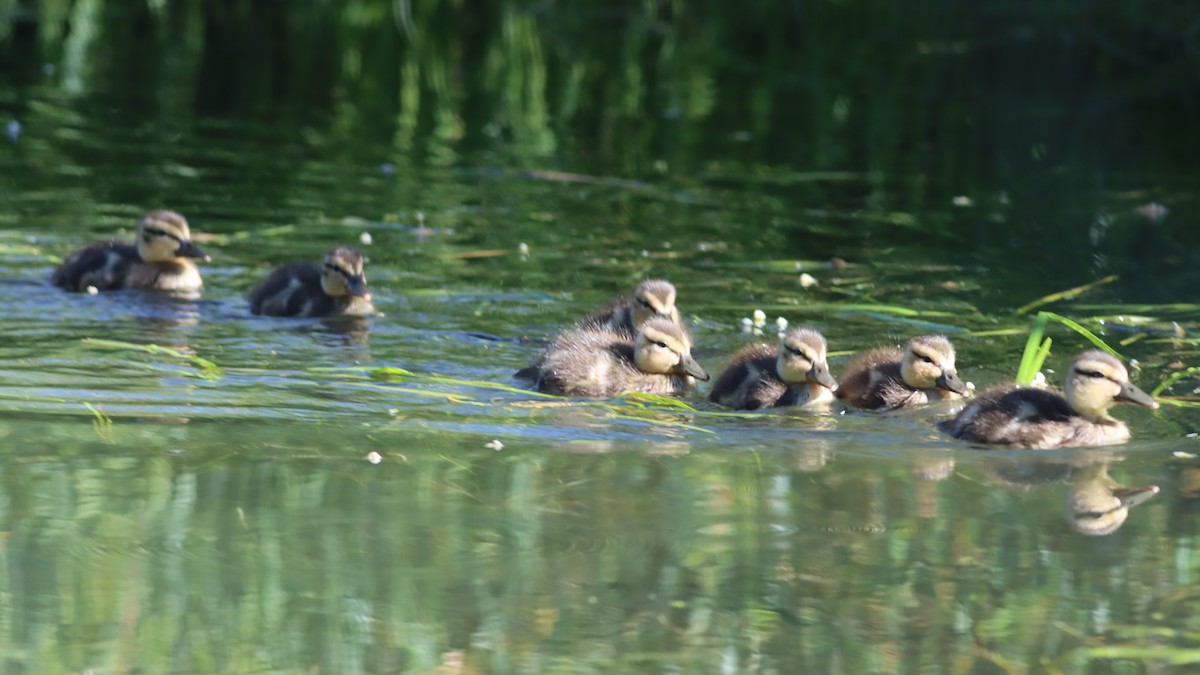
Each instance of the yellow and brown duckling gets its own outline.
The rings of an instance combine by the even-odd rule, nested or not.
[[[903,351],[895,348],[879,348],[861,355],[848,364],[836,393],[837,398],[862,408],[873,410],[890,410],[920,405],[937,400],[952,399],[968,395],[970,391],[957,374],[954,348],[951,342],[943,336],[921,336],[910,339]]]
[[[375,313],[364,272],[364,258],[356,248],[338,245],[327,253],[321,266],[310,263],[292,263],[276,269],[249,294],[251,313],[258,315],[301,317],[344,316],[363,316]]]
[[[612,397],[634,392],[667,395],[685,392],[695,387],[695,379],[708,380],[709,376],[691,357],[691,338],[685,329],[666,318],[654,317],[642,324],[635,337],[624,331],[602,326],[577,326],[559,335],[549,346],[539,362],[519,375],[533,380],[535,388],[542,392],[570,396],[595,397]]]
[[[653,317],[663,317],[677,324],[683,325],[675,304],[676,298],[676,289],[668,280],[650,279],[641,282],[635,287],[630,295],[618,298],[605,307],[592,313],[583,319],[581,323],[582,327],[606,327],[635,334],[638,327]]]
[[[734,354],[729,365],[716,381],[709,397],[712,401],[731,408],[749,410],[772,407],[797,406],[832,401],[838,385],[829,372],[826,358],[827,346],[824,337],[817,331],[804,328],[794,328],[782,338],[778,347],[762,344],[748,346]]]
[[[200,272],[193,259],[208,261],[210,257],[192,241],[187,221],[182,215],[170,210],[156,210],[145,215],[138,226],[136,245],[112,241],[93,243],[71,255],[56,269],[51,278],[54,285],[69,291],[82,292],[93,288],[99,291],[134,289],[190,292],[199,291],[203,286]]]
[[[1128,517],[1129,509],[1145,502],[1158,493],[1159,489],[1156,485],[1140,486],[1127,486],[1119,484],[1108,475],[1106,463],[1085,467],[1077,471],[1066,491],[1066,510],[1073,527],[1081,533],[1094,536],[1108,535],[1117,530]]]
[[[1153,398],[1129,382],[1127,370],[1117,358],[1098,350],[1088,350],[1078,355],[1067,370],[1065,396],[1052,391],[1009,384],[988,389],[952,419],[939,422],[938,428],[949,435],[972,442],[1003,445],[1020,448],[1048,448],[1103,445],[1119,443],[1129,439],[1130,432],[1124,423],[1109,416],[1107,410],[1117,402],[1128,402],[1155,409],[1159,405]]]

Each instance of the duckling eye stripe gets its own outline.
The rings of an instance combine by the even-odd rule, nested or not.
[[[143,229],[145,233],[156,236],[163,236],[174,240],[182,244],[183,240],[182,238],[158,228],[150,228],[148,227]]]
[[[334,264],[327,263],[323,266],[327,269],[338,273],[345,277],[349,277],[352,276],[343,269],[341,267]]]

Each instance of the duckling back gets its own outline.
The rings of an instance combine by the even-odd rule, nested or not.
[[[101,291],[124,289],[129,271],[140,259],[136,246],[113,241],[92,243],[69,256],[51,275],[51,284],[68,291],[79,292],[85,291],[89,286]]]
[[[990,388],[982,393],[955,417],[938,423],[937,428],[948,435],[971,442],[1002,445],[1018,448],[1048,448],[1101,445],[1118,443],[1128,439],[1130,434],[1125,424],[1115,419],[1091,421],[1074,411],[1063,396],[1051,391],[1009,384]]]
[[[251,291],[248,297],[252,315],[306,317],[327,315],[336,312],[336,300],[324,293],[321,284],[321,269],[313,263],[292,263],[277,268],[267,278]]]
[[[902,351],[895,348],[879,348],[858,356],[848,364],[844,373],[839,379],[839,387],[835,394],[837,398],[861,408],[873,410],[887,410],[925,403],[929,399],[923,392],[909,388],[904,384],[901,374]]]
[[[776,348],[766,344],[754,344],[742,348],[730,358],[730,363],[717,379],[709,395],[709,400],[724,406],[737,409],[752,410],[774,406],[786,394],[787,386],[776,374]]]
[[[668,395],[684,392],[694,386],[694,379],[685,375],[651,373],[640,371],[635,360],[635,343],[629,333],[604,327],[577,326],[558,336],[549,346],[540,361],[521,373],[530,377],[536,389],[545,393],[561,395],[603,398],[634,392]]]

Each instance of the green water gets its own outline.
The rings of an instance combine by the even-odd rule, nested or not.
[[[940,3],[902,15],[832,2],[745,11],[718,3],[609,6],[579,12],[496,3],[477,17],[453,4],[348,2],[287,12],[250,4],[44,2],[37,17],[0,5],[0,124],[19,119],[20,131],[0,147],[0,671],[18,673],[476,672],[883,673],[1162,672],[1200,662],[1200,546],[1196,378],[1180,379],[1159,411],[1118,407],[1136,440],[1110,449],[983,453],[939,437],[932,426],[947,408],[875,416],[840,409],[731,416],[695,395],[679,406],[643,400],[569,402],[521,391],[512,378],[557,330],[648,276],[671,278],[696,336],[695,357],[714,375],[727,355],[753,339],[740,325],[756,308],[826,334],[836,375],[853,352],[935,331],[955,340],[960,374],[980,387],[1014,377],[1033,315],[1014,310],[1040,297],[1117,274],[1118,279],[1045,307],[1079,320],[1139,364],[1133,379],[1148,391],[1185,367],[1197,366],[1196,181],[1191,169],[1191,18],[1058,5],[1034,14]],[[58,260],[94,238],[128,238],[142,212],[162,206],[182,211],[212,259],[199,300],[128,293],[65,295],[46,281]],[[243,296],[278,263],[317,259],[343,242],[361,246],[379,315],[361,323],[250,317]],[[1124,485],[1161,488],[1108,536],[1083,535],[1067,507],[1070,496],[1102,483],[1104,473]],[[1051,383],[1086,340],[1052,325]]]

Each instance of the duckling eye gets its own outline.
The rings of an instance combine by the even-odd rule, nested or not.
[[[1105,376],[1104,374],[1098,371],[1094,371],[1085,373],[1086,376],[1093,379],[1104,378]]]
[[[324,266],[326,269],[337,273],[343,276],[348,277],[350,276],[346,271],[337,265],[330,263],[326,263]]]
[[[926,355],[919,355],[922,361],[928,363],[933,364],[934,362],[932,358],[930,356]]]
[[[659,347],[666,349],[667,347],[666,343],[662,341],[656,341],[655,344]]]
[[[642,298],[638,298],[637,300],[639,304],[640,304],[647,309],[653,311],[654,309],[650,302]]]

